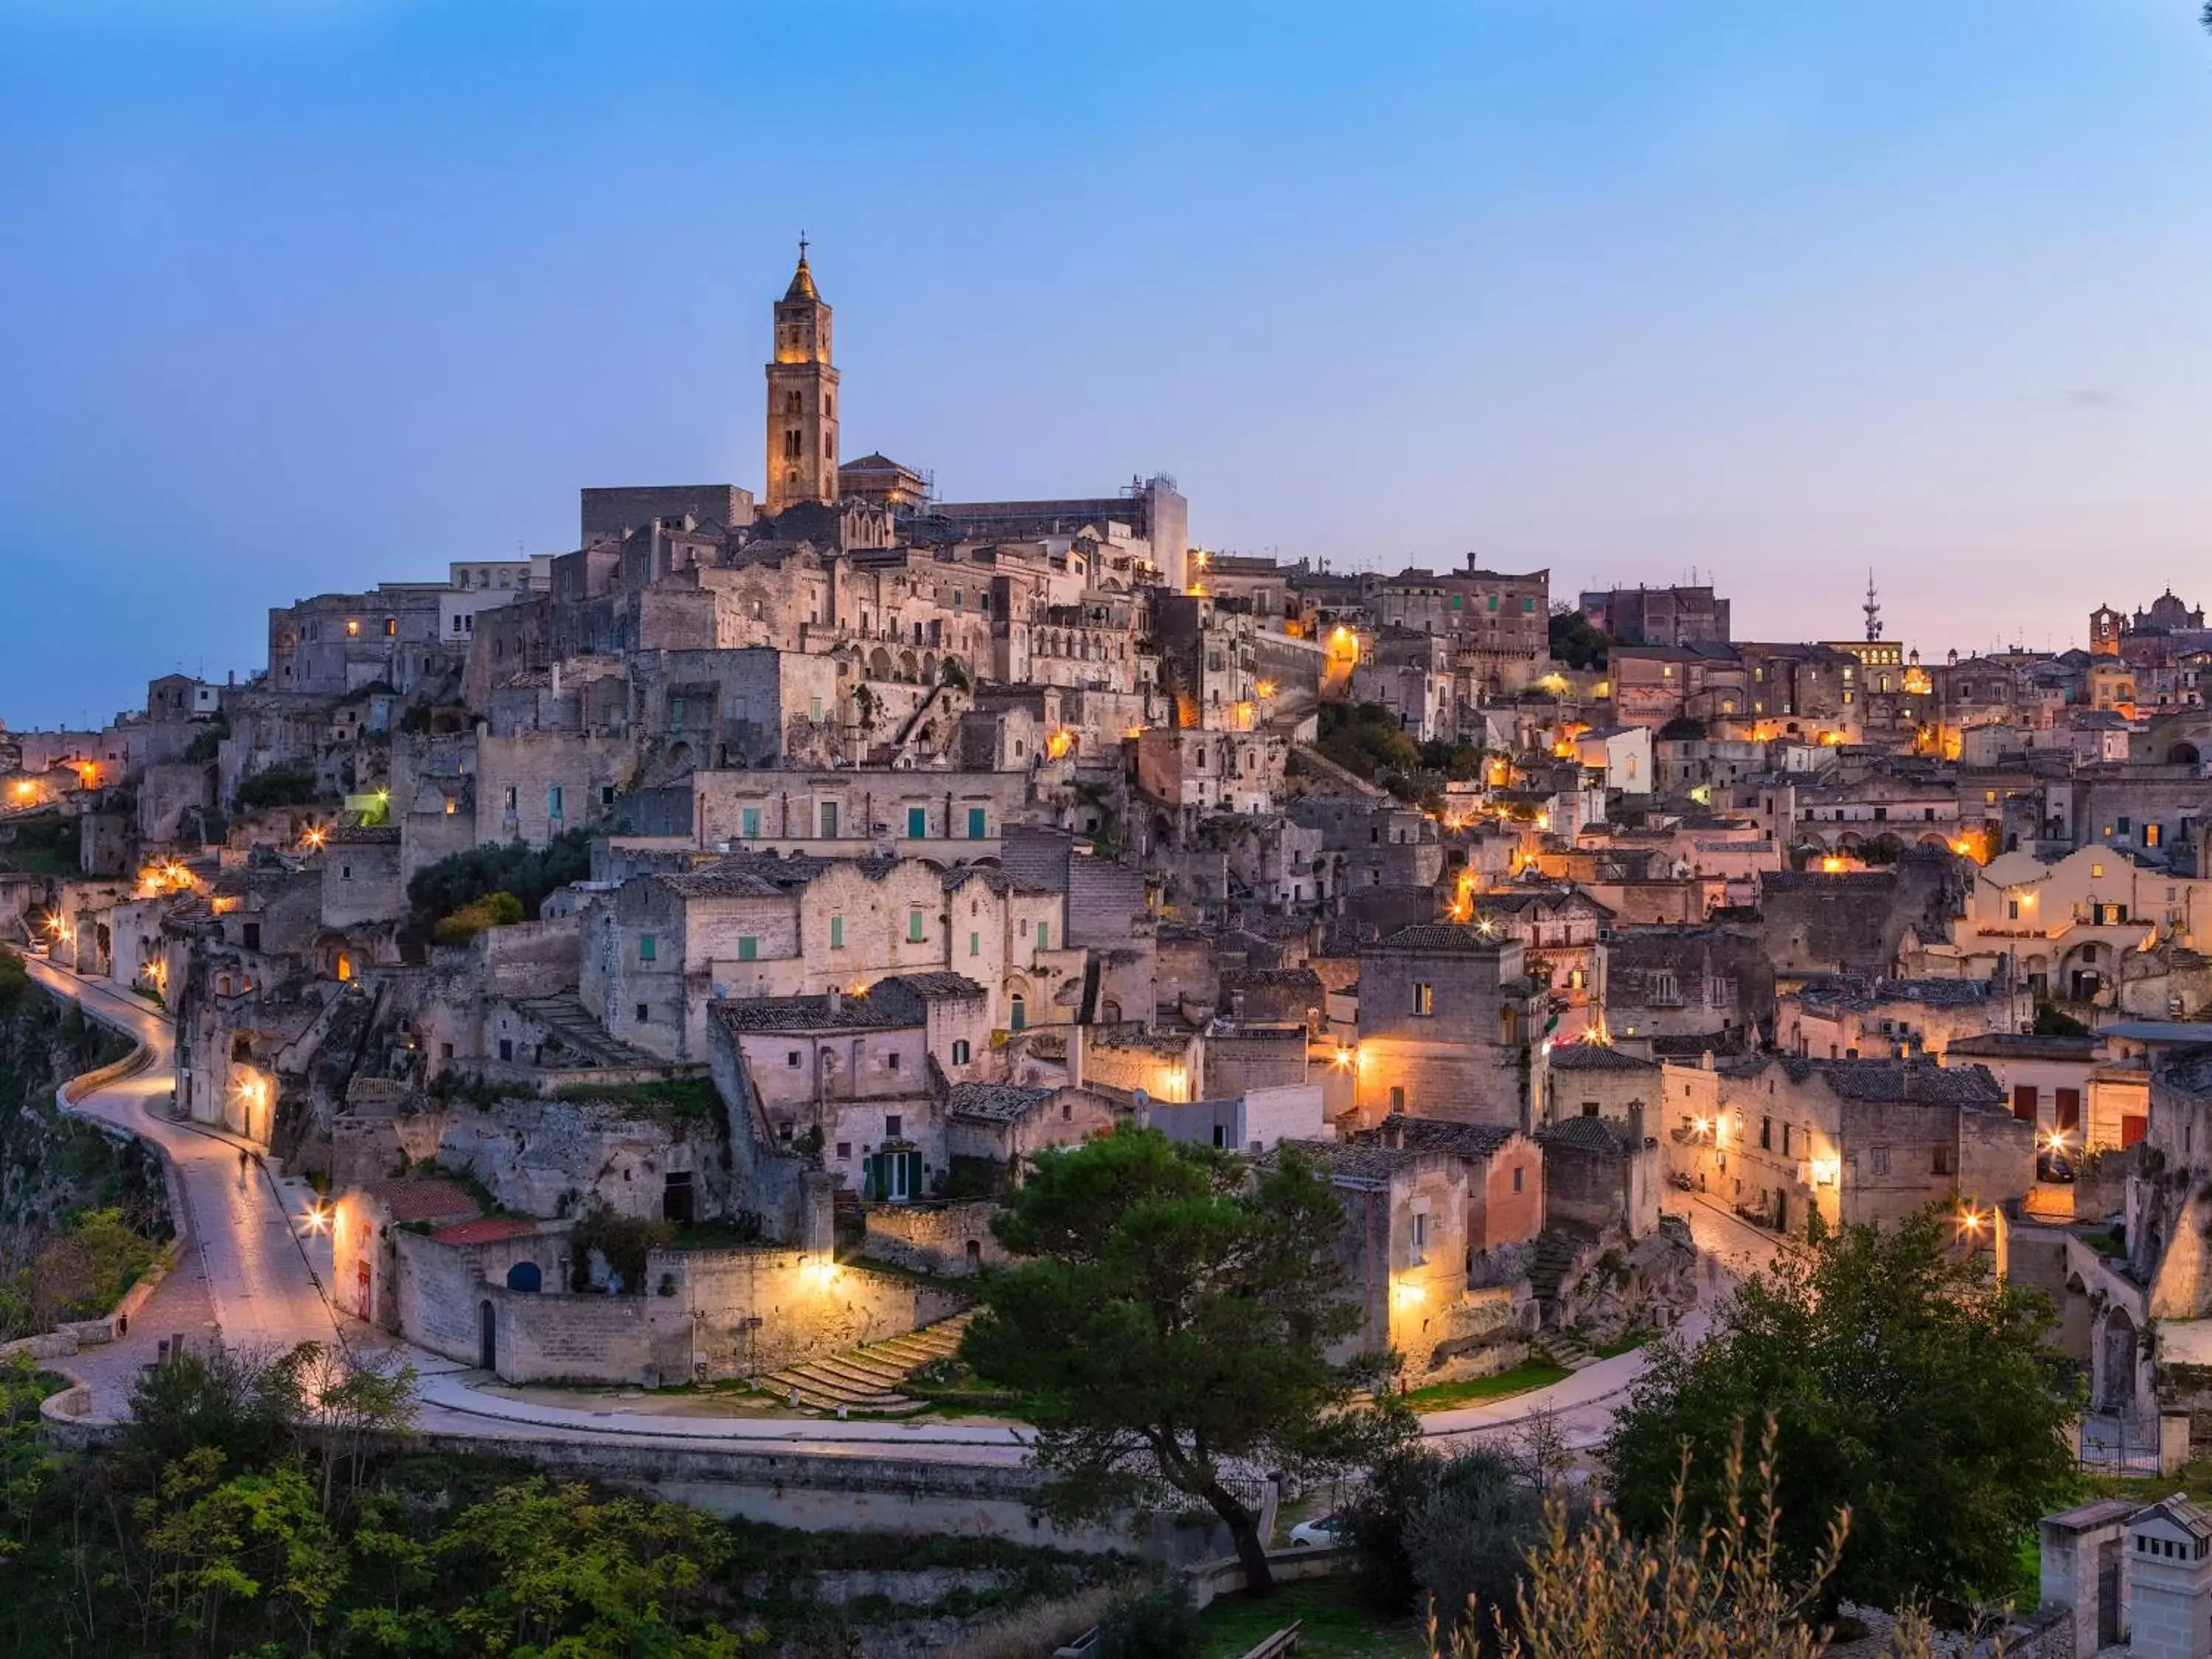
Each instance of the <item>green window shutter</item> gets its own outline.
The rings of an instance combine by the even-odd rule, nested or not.
[[[968,812],[968,839],[982,839],[987,837],[987,811],[983,807],[970,807]]]
[[[844,920],[842,915],[832,915],[830,924],[830,945],[832,949],[842,949],[844,945]]]
[[[738,960],[742,962],[750,962],[757,959],[759,941],[757,936],[740,936],[738,942]]]
[[[909,838],[923,838],[927,835],[927,809],[921,806],[908,807],[907,817],[907,834]]]
[[[1036,949],[1041,951],[1050,949],[1050,927],[1048,923],[1040,921],[1036,926]]]
[[[908,934],[908,942],[921,943],[924,938],[924,922],[922,912],[918,908],[909,911]]]
[[[971,931],[969,936],[969,954],[972,958],[980,956],[980,933]]]
[[[638,953],[640,961],[645,963],[657,961],[657,938],[650,933],[640,936]]]
[[[747,840],[759,837],[761,820],[760,811],[757,807],[745,807],[741,810],[741,836]]]

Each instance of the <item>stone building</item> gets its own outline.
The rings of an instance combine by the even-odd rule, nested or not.
[[[1554,1044],[1549,1057],[1547,1085],[1543,1121],[1554,1123],[1573,1116],[1601,1117],[1625,1127],[1631,1120],[1631,1106],[1647,1107],[1655,1114],[1661,1098],[1662,1068],[1660,1063],[1611,1044],[1587,1041]]]
[[[1653,588],[1640,585],[1637,587],[1582,592],[1578,606],[1584,618],[1619,644],[1674,646],[1703,643],[1726,643],[1729,638],[1730,601],[1717,596],[1712,586],[1680,585]]]
[[[1626,1122],[1589,1114],[1563,1117],[1534,1131],[1545,1164],[1545,1224],[1598,1237],[1644,1238],[1658,1228],[1662,1161],[1656,1139],[1646,1134],[1643,1103],[1632,1102]]]
[[[2033,998],[2025,985],[2014,986],[2001,979],[1905,979],[1815,980],[1779,998],[1775,1039],[1784,1050],[1802,1056],[1878,1058],[1915,1052],[1940,1059],[1959,1041],[1996,1034],[2014,1036],[2027,1030],[2034,1017]]]
[[[988,995],[982,987],[956,973],[933,972],[879,978],[863,996],[832,989],[816,995],[756,996],[714,1002],[709,1009],[717,1042],[732,1049],[750,1101],[756,1101],[781,1142],[817,1141],[824,1167],[867,1199],[907,1202],[942,1187],[948,1170],[947,1115],[963,1085],[995,1081]]]
[[[1488,1164],[1517,1136],[1499,1129],[1495,1148],[1423,1147],[1375,1142],[1286,1141],[1278,1153],[1294,1150],[1328,1175],[1346,1215],[1338,1248],[1362,1321],[1346,1351],[1394,1349],[1404,1357],[1406,1381],[1414,1385],[1491,1374],[1518,1364],[1535,1328],[1536,1311],[1525,1286],[1477,1283],[1470,1226],[1480,1212],[1487,1225]],[[1527,1159],[1511,1157],[1511,1166],[1527,1185]],[[1516,1214],[1528,1211],[1532,1195],[1522,1192]]]
[[[2034,1127],[2013,1116],[2004,1090],[1978,1065],[1943,1066],[1917,1058],[1840,1060],[1754,1057],[1714,1069],[1668,1066],[1666,1077],[1665,1127],[1673,1170],[1704,1190],[1784,1232],[1803,1232],[1814,1209],[1827,1224],[1890,1224],[1933,1204],[1954,1202],[1980,1214],[2022,1196],[2035,1182]]]
[[[1362,1120],[1371,1124],[1391,1114],[1446,1119],[1527,1130],[1547,1094],[1543,1026],[1550,1011],[1547,994],[1526,975],[1525,948],[1517,939],[1484,936],[1470,927],[1431,922],[1407,927],[1359,951],[1356,1101]]]

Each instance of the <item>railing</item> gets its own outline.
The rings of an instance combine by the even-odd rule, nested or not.
[[[1279,1659],[1279,1656],[1295,1653],[1300,1645],[1302,1621],[1295,1621],[1291,1626],[1270,1636],[1248,1650],[1242,1659]]]

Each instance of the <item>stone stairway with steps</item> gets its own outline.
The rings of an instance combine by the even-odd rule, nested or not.
[[[1532,1352],[1569,1371],[1577,1371],[1596,1363],[1599,1357],[1577,1338],[1570,1333],[1556,1330],[1541,1332],[1531,1343]]]
[[[956,1352],[970,1315],[963,1312],[896,1338],[864,1346],[780,1371],[763,1380],[769,1393],[817,1411],[860,1413],[885,1416],[909,1416],[926,1409],[927,1403],[900,1390],[918,1367]]]
[[[1530,1288],[1540,1301],[1555,1301],[1562,1280],[1571,1267],[1578,1250],[1577,1242],[1557,1231],[1547,1231],[1538,1236],[1534,1256],[1529,1268]]]

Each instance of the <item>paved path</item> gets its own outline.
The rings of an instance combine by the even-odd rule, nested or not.
[[[889,1456],[973,1465],[1017,1465],[1024,1455],[1029,1432],[1001,1425],[786,1419],[714,1419],[551,1406],[483,1391],[489,1375],[405,1344],[334,1314],[323,1292],[330,1274],[329,1241],[308,1232],[302,1219],[313,1195],[302,1182],[273,1180],[259,1163],[241,1175],[238,1139],[203,1126],[172,1122],[163,1111],[173,1085],[172,1022],[137,997],[33,957],[25,958],[34,978],[147,1044],[154,1063],[141,1073],[94,1091],[76,1109],[134,1131],[159,1144],[175,1162],[184,1188],[194,1254],[142,1312],[128,1342],[88,1351],[72,1367],[88,1374],[101,1414],[120,1407],[124,1392],[161,1334],[204,1333],[211,1316],[222,1340],[239,1346],[285,1347],[302,1340],[351,1340],[400,1351],[417,1368],[423,1429],[483,1437],[568,1442],[607,1440],[844,1458]],[[1446,1443],[1505,1437],[1547,1410],[1570,1447],[1583,1450],[1599,1443],[1647,1358],[1639,1351],[1597,1362],[1555,1385],[1496,1401],[1428,1414],[1424,1433]],[[1741,1273],[1769,1264],[1780,1242],[1706,1199],[1670,1192],[1669,1207],[1687,1216],[1697,1243],[1721,1261],[1711,1293],[1723,1295]],[[1703,1310],[1683,1322],[1683,1335],[1701,1339],[1711,1316]]]
[[[338,1333],[317,1275],[329,1273],[328,1240],[308,1235],[304,1218],[315,1196],[303,1181],[276,1181],[257,1158],[240,1166],[243,1142],[218,1130],[169,1121],[165,1111],[174,1082],[172,1023],[158,1011],[104,981],[82,978],[34,956],[24,958],[32,975],[60,995],[76,997],[88,1014],[127,1031],[147,1048],[152,1063],[137,1073],[98,1089],[75,1104],[76,1113],[128,1129],[158,1145],[172,1161],[182,1188],[188,1234],[187,1282],[198,1284],[223,1343],[243,1349],[285,1349],[304,1340],[332,1341]],[[165,1285],[134,1326],[133,1337],[151,1340],[173,1333],[159,1328]]]

